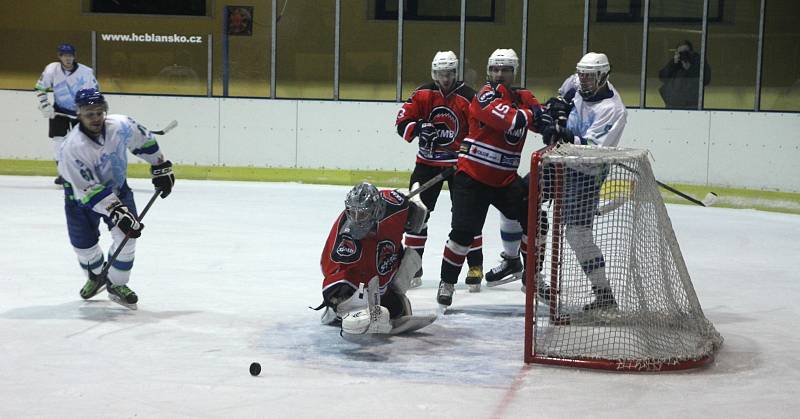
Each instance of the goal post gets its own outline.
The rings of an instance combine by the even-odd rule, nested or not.
[[[647,151],[621,148],[560,145],[535,152],[531,159],[528,223],[529,240],[526,277],[525,362],[623,371],[662,371],[694,368],[709,364],[724,340],[705,317],[694,289],[648,159]],[[541,296],[536,292],[539,278],[549,286],[549,295]]]

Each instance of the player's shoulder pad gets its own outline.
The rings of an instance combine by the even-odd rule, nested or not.
[[[473,98],[476,94],[475,90],[468,86],[462,82],[460,83],[462,83],[456,90],[456,94],[466,99],[471,102]]]
[[[483,108],[487,107],[492,101],[503,96],[497,89],[498,83],[487,82],[476,95],[478,104]]]
[[[415,96],[419,97],[429,95],[433,91],[437,90],[436,83],[430,82],[432,83],[426,83],[422,85],[417,87],[411,94],[412,99]]]
[[[383,218],[387,218],[395,213],[405,209],[408,207],[408,200],[405,195],[396,190],[392,189],[391,190],[387,189],[381,191],[381,195],[384,202],[385,202],[386,208]]]
[[[330,258],[335,262],[340,263],[354,263],[360,259],[362,251],[362,245],[360,241],[355,239],[348,233],[341,233],[347,217],[341,216],[337,228],[337,233],[336,240],[331,250]]]

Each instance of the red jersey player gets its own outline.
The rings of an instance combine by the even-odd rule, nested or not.
[[[402,241],[404,233],[418,231],[424,222],[428,211],[418,199],[409,199],[403,194],[395,190],[380,190],[365,182],[354,187],[345,198],[345,210],[341,212],[331,229],[321,256],[321,267],[323,275],[322,294],[326,309],[322,317],[322,324],[330,324],[342,318],[342,330],[351,334],[374,333],[388,333],[392,327],[391,320],[403,316],[411,316],[410,304],[405,294],[412,277],[419,267],[421,259],[416,251],[404,252]],[[379,314],[370,320],[370,313],[366,310],[368,305],[364,289],[371,281],[380,296]]]
[[[397,132],[405,140],[409,142],[418,137],[419,150],[417,154],[415,168],[410,177],[409,186],[418,183],[423,184],[457,162],[459,148],[468,131],[468,121],[470,104],[475,94],[474,90],[457,79],[458,59],[453,51],[438,51],[431,62],[431,75],[433,82],[418,87],[399,111],[396,121]],[[466,280],[471,292],[479,292],[483,273],[482,235],[478,232],[471,244],[467,257],[469,268]],[[407,247],[414,249],[422,256],[427,238],[427,225],[418,234],[406,234],[405,243]],[[441,182],[420,194],[422,201],[431,213],[434,209],[442,187]],[[419,269],[412,281],[412,287],[421,285],[422,268]],[[445,179],[452,192],[452,175]]]
[[[451,196],[453,202],[451,231],[444,250],[437,301],[444,307],[451,305],[455,284],[473,237],[482,231],[489,205],[494,206],[507,217],[520,222],[523,229],[523,244],[527,241],[525,235],[527,227],[527,190],[517,172],[528,129],[538,130],[538,125],[542,110],[538,101],[530,91],[511,87],[520,61],[513,49],[497,49],[490,56],[487,63],[488,81],[476,95],[470,106],[469,135],[463,140],[457,165],[458,169],[453,179]]]

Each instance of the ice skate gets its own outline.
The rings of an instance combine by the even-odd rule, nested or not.
[[[454,284],[450,284],[440,280],[437,296],[437,301],[440,305],[442,309],[446,309],[448,307],[452,304],[452,300],[455,289]]]
[[[107,284],[107,291],[110,299],[117,303],[133,310],[137,310],[138,297],[134,291],[129,288],[126,284],[116,285],[109,282]]]
[[[80,291],[80,295],[84,300],[89,299],[96,295],[103,290],[106,286],[106,277],[97,275],[90,271],[89,272],[89,277]]]
[[[549,303],[550,300],[551,290],[549,285],[543,281],[542,274],[537,272],[536,276],[537,282],[537,292],[539,299],[538,301],[544,303]],[[523,270],[521,291],[525,294],[527,289],[525,282],[525,273]]]
[[[614,310],[617,308],[617,304],[613,295],[612,289],[608,287],[602,288],[597,288],[593,287],[593,292],[595,295],[595,300],[583,307],[583,311],[604,310]]]
[[[500,264],[487,272],[485,277],[487,286],[492,287],[507,283],[512,282],[524,277],[523,266],[520,257],[509,257],[503,252],[501,254],[502,260]]]
[[[475,293],[480,292],[481,286],[481,282],[483,278],[483,273],[482,266],[474,266],[469,268],[465,281],[468,287],[470,293]]]

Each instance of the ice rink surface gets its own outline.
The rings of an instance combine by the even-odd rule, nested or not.
[[[800,274],[800,217],[745,210],[667,206],[704,312],[726,340],[712,367],[689,373],[625,374],[523,365],[523,296],[517,282],[470,295],[460,283],[451,312],[418,333],[360,345],[343,340],[335,328],[319,326],[319,313],[307,308],[321,303],[319,259],[326,235],[341,208],[348,187],[271,183],[191,181],[179,179],[171,196],[156,203],[146,217],[130,285],[140,296],[139,311],[131,311],[108,301],[104,292],[86,303],[77,295],[84,279],[68,241],[63,210],[63,192],[55,188],[50,177],[0,177],[0,418],[101,418],[485,418],[795,418],[800,416]],[[433,312],[441,255],[449,225],[449,199],[445,191],[431,219],[423,287],[408,292],[416,313]],[[500,251],[498,214],[492,209],[484,231],[485,268],[496,265]],[[148,179],[131,180],[140,210],[153,191]],[[250,377],[247,366],[255,360],[264,367],[260,377]],[[106,249],[110,235],[104,228],[101,242]]]

